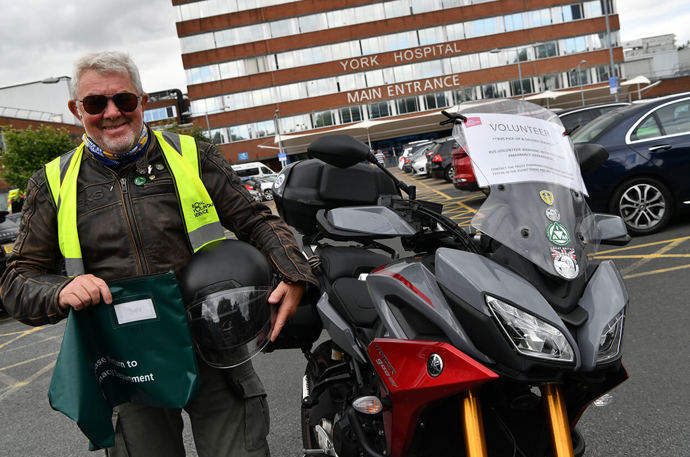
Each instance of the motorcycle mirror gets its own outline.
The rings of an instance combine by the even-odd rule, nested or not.
[[[593,213],[594,223],[598,230],[601,244],[624,246],[632,239],[628,233],[626,226],[621,216],[597,213]]]
[[[329,135],[321,137],[312,142],[308,148],[308,153],[320,160],[331,165],[341,168],[346,168],[363,161],[370,161],[370,149],[366,144],[348,135],[337,134],[339,135]]]
[[[598,144],[591,144],[575,144],[575,152],[580,166],[581,172],[584,174],[592,171],[598,168],[605,163],[608,158],[608,153],[604,147]]]

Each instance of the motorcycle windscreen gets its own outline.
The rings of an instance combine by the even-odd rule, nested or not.
[[[586,271],[587,255],[597,251],[599,236],[594,220],[585,200],[586,191],[570,139],[564,135],[564,129],[557,116],[544,108],[530,103],[514,100],[498,100],[488,102],[460,105],[458,111],[467,117],[467,121],[454,127],[453,135],[470,157],[479,185],[489,187],[491,192],[472,220],[473,227],[526,258],[546,272],[568,280],[575,279]]]

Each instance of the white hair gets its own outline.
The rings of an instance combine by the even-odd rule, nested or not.
[[[73,77],[71,81],[71,90],[73,98],[77,96],[80,79],[83,73],[88,70],[92,70],[102,74],[109,73],[116,73],[128,76],[139,94],[143,94],[143,89],[137,66],[128,54],[116,51],[104,51],[84,55],[75,62],[73,72]]]

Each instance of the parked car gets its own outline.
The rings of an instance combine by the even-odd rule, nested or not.
[[[421,148],[426,146],[432,144],[430,140],[421,140],[412,142],[406,144],[401,155],[398,160],[398,169],[403,170],[405,163],[411,164],[411,160],[407,160]]]
[[[567,132],[570,132],[578,126],[581,128],[585,125],[599,116],[624,106],[627,106],[631,103],[625,102],[612,102],[593,105],[581,106],[564,110],[557,113]]]
[[[8,211],[0,211],[0,276],[4,272],[6,265],[6,257],[12,252],[13,246],[17,236],[19,228],[19,218],[22,213],[13,214],[9,215]],[[0,303],[0,311],[4,311],[4,307],[1,300]]]
[[[454,171],[453,184],[456,189],[468,191],[475,191],[479,189],[473,167],[470,158],[462,147],[458,147],[452,150],[452,162]]]
[[[263,200],[273,200],[273,183],[275,182],[277,175],[276,177],[272,176],[258,177],[249,178],[244,180],[245,184],[251,184],[255,190],[259,191]]]
[[[258,183],[252,178],[247,178],[243,180],[243,184],[255,201],[263,201],[263,197]]]
[[[583,176],[589,195],[590,207],[595,211],[607,211],[623,218],[631,234],[638,235],[654,233],[664,228],[676,212],[690,207],[690,115],[690,92],[656,99],[644,103],[627,106],[600,117],[574,132],[572,139],[574,143],[596,143],[606,147],[610,157],[603,166]]]
[[[434,141],[436,144],[428,159],[427,168],[429,173],[433,178],[444,179],[448,182],[453,182],[454,174],[455,176],[452,160],[452,151],[458,147],[457,142],[451,137],[447,137],[442,139]]]
[[[413,153],[407,157],[405,159],[402,170],[406,173],[412,173],[412,166],[413,162],[427,152],[433,147],[434,143],[429,143],[424,145],[419,148]]]
[[[427,148],[422,150],[423,152],[417,156],[417,158],[412,161],[412,172],[413,176],[420,177],[424,177],[428,176],[428,170],[427,166],[428,156],[432,150],[431,148]]]

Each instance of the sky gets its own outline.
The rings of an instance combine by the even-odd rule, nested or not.
[[[52,77],[71,75],[73,61],[84,53],[105,50],[117,50],[129,53],[139,67],[144,90],[148,93],[177,87],[186,93],[186,81],[180,54],[180,47],[175,25],[177,16],[171,0],[62,0],[0,0],[0,87],[33,82]],[[615,0],[621,22],[621,37],[623,41],[644,37],[672,33],[676,33],[676,44],[680,45],[690,40],[690,0]]]

